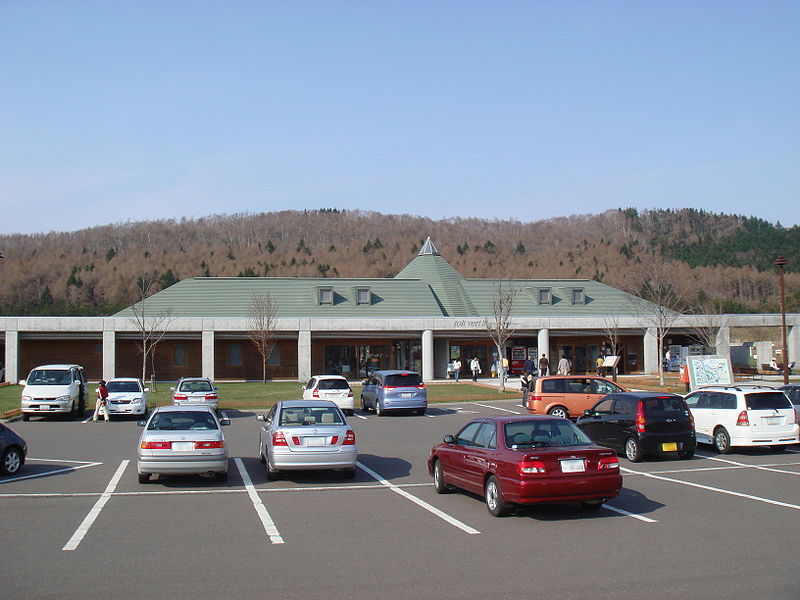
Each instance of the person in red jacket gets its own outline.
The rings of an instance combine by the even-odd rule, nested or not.
[[[109,422],[110,418],[107,406],[108,391],[105,380],[100,379],[99,386],[96,391],[97,399],[95,409],[93,416],[93,421],[97,423],[99,414],[102,410],[105,422]]]

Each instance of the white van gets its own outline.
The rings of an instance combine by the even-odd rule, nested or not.
[[[21,398],[22,421],[28,421],[31,415],[46,415],[50,414],[73,415],[82,415],[85,409],[85,392],[86,384],[83,366],[71,364],[54,364],[35,367],[30,373],[26,380],[22,380],[18,383],[24,386]]]

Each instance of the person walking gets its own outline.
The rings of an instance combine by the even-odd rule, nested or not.
[[[570,374],[571,367],[569,359],[567,357],[562,355],[559,361],[557,369],[558,374],[565,376]]]
[[[539,376],[547,376],[549,372],[549,361],[544,352],[539,360]]]
[[[522,397],[522,407],[527,409],[527,403],[529,394],[531,390],[531,385],[534,379],[530,372],[524,371],[520,377],[520,382]]]
[[[99,383],[99,386],[96,391],[97,400],[96,401],[95,410],[92,418],[93,422],[97,422],[99,414],[102,410],[105,422],[109,422],[110,418],[107,406],[108,390],[106,386],[106,381],[101,379]]]
[[[501,369],[501,381],[505,384],[507,380],[508,376],[509,368],[509,363],[508,358],[504,356],[500,361]]]
[[[470,362],[470,369],[472,373],[472,381],[477,382],[478,375],[481,375],[481,371],[480,362],[476,355]]]
[[[598,356],[596,360],[596,367],[597,375],[602,377],[604,360],[602,356]]]
[[[455,378],[455,382],[458,383],[460,376],[460,371],[462,367],[462,363],[459,356],[453,362],[452,367]]]

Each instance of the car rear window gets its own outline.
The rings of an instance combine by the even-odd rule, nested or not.
[[[541,389],[542,393],[565,393],[566,389],[566,380],[562,379],[546,379],[541,382]]]
[[[385,386],[394,387],[412,387],[422,385],[422,379],[420,375],[416,373],[403,373],[401,374],[391,374],[385,376]]]
[[[171,411],[155,413],[149,423],[147,429],[163,431],[172,430],[217,430],[218,428],[216,421],[210,413],[197,411]]]
[[[285,408],[281,411],[280,422],[280,426],[294,427],[314,425],[344,425],[340,412],[333,407],[293,407],[291,408]]]
[[[520,448],[528,448],[554,446],[583,446],[592,444],[589,438],[579,429],[569,421],[552,421],[538,420],[534,421],[515,421],[504,425],[506,446],[513,449]]]
[[[688,410],[684,400],[677,396],[661,396],[657,397],[647,398],[642,400],[644,408],[645,415],[663,415],[667,414],[680,415],[685,414]]]
[[[774,392],[768,392],[745,394],[746,407],[750,410],[766,410],[792,408],[791,403],[783,392],[776,391]]]
[[[186,392],[203,392],[212,391],[212,387],[209,381],[186,381],[181,384],[180,390]]]
[[[110,393],[135,392],[139,392],[140,388],[137,382],[117,382],[111,381],[107,383],[107,388]]]
[[[319,381],[318,389],[323,390],[349,390],[349,384],[344,380],[333,379],[331,380],[323,380],[325,379]]]

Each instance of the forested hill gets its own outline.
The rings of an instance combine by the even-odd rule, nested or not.
[[[72,232],[0,236],[0,249],[7,257],[1,262],[0,313],[8,315],[57,314],[110,314],[138,300],[137,282],[154,279],[153,292],[189,276],[392,277],[412,260],[428,235],[446,260],[467,278],[594,278],[627,291],[636,285],[636,276],[653,264],[667,261],[676,289],[686,296],[689,310],[712,301],[725,312],[778,311],[778,282],[772,262],[779,253],[788,258],[786,283],[790,310],[800,311],[800,227],[785,228],[758,218],[709,213],[692,209],[640,211],[628,209],[530,222],[454,218],[437,220],[407,215],[386,215],[372,212],[325,209],[310,211],[295,211],[114,224]]]

